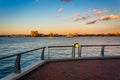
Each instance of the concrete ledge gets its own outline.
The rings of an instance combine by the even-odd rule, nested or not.
[[[35,63],[30,65],[31,66],[26,67],[21,70],[21,73],[13,73],[1,79],[2,80],[14,80],[18,79],[28,73],[32,71],[38,67],[46,63],[46,60],[41,60],[43,61],[39,61]]]
[[[75,60],[101,60],[105,59],[103,60],[108,59],[120,59],[120,56],[96,56],[94,57],[82,57],[70,58],[65,58],[59,59],[55,59],[45,60],[48,62],[57,61],[55,62],[61,61],[65,61],[72,60],[70,61]]]

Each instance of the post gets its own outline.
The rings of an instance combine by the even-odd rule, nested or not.
[[[48,48],[48,59],[50,59],[49,47]]]
[[[44,54],[45,48],[44,46],[41,54],[41,60],[44,60]]]
[[[17,55],[14,67],[14,73],[20,73],[21,72],[21,68],[20,64],[21,54],[17,54]]]
[[[72,57],[75,57],[75,47],[72,47]]]
[[[46,46],[47,52],[47,59],[49,59],[49,50],[48,46]]]
[[[101,48],[101,56],[104,56],[104,50],[105,46],[103,45]]]
[[[78,49],[78,57],[81,57],[82,46],[81,48],[81,45]]]
[[[73,47],[78,49],[78,57],[79,55],[79,47],[80,47],[79,43],[75,43],[74,45],[75,46]]]

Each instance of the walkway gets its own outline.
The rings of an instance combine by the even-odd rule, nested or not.
[[[52,61],[47,63],[40,67],[28,74],[19,79],[20,80],[120,80],[120,59],[99,59],[97,60],[77,60],[69,61],[71,60],[63,61]]]

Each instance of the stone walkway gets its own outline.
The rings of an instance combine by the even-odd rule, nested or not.
[[[99,60],[78,60],[68,61],[70,60],[66,61],[57,61],[59,62],[52,61],[47,63],[40,67],[28,74],[20,78],[19,80],[120,80],[120,59],[109,59],[101,60],[97,59]]]

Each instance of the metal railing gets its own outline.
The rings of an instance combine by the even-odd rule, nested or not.
[[[44,60],[44,52],[46,47],[42,47],[40,48],[39,48],[27,51],[16,54],[15,54],[8,56],[0,58],[0,60],[6,59],[9,58],[17,56],[16,57],[16,58],[14,66],[14,73],[20,73],[21,71],[21,64],[20,66],[21,60],[21,55],[24,54],[35,51],[43,49],[42,50],[42,51],[40,59],[43,60]]]
[[[102,56],[106,55],[104,54],[105,50],[105,47],[110,46],[120,46],[120,45],[80,45],[79,50],[78,57],[81,57],[82,52],[81,54],[82,50],[82,47],[101,47],[101,56]]]
[[[105,50],[105,47],[110,46],[120,46],[120,45],[79,45],[79,43],[75,43],[74,45],[64,46],[48,46],[48,49],[49,50],[49,47],[50,48],[54,48],[67,47],[72,47],[72,57],[75,57],[76,56],[75,52],[76,54],[76,48],[78,51],[78,57],[81,57],[82,52],[82,48],[85,47],[100,47],[101,49],[100,55],[102,56],[106,55],[104,54]],[[49,52],[50,51],[48,51],[48,55],[48,57],[50,53]],[[76,46],[77,44],[77,48]]]
[[[79,45],[78,43],[75,43],[74,45],[67,45],[67,46],[48,46],[48,49],[52,49],[52,48],[60,48],[63,47],[64,49],[65,47],[71,47],[72,48],[72,56],[74,58],[76,54],[75,53],[76,53],[76,48],[78,50],[78,57],[81,57],[81,55],[82,53],[81,52],[82,52],[82,49],[83,47],[101,47],[101,56],[104,56],[104,51],[105,51],[105,48],[106,46],[120,46],[120,45]],[[41,47],[41,48],[33,49],[33,50],[25,51],[25,52],[22,52],[17,54],[13,54],[14,55],[6,56],[6,57],[2,57],[2,58],[0,58],[0,60],[7,59],[7,58],[15,57],[16,56],[15,64],[14,64],[14,73],[20,73],[21,72],[21,65],[20,64],[21,62],[20,61],[21,61],[21,56],[22,54],[25,54],[30,52],[37,51],[37,50],[42,50],[42,52],[41,52],[41,57],[40,58],[41,60],[44,60],[45,59],[45,55],[44,52],[46,47]],[[48,52],[49,53],[49,51]],[[49,55],[49,54],[48,54]],[[50,57],[50,56],[49,57]]]
[[[50,59],[50,54],[49,50],[55,48],[59,48],[57,49],[61,48],[72,48],[72,57],[75,57],[75,50],[74,45],[65,45],[63,46],[48,46],[48,59]],[[64,49],[62,49],[62,50],[63,50]],[[65,49],[65,50],[66,50],[67,49]]]

